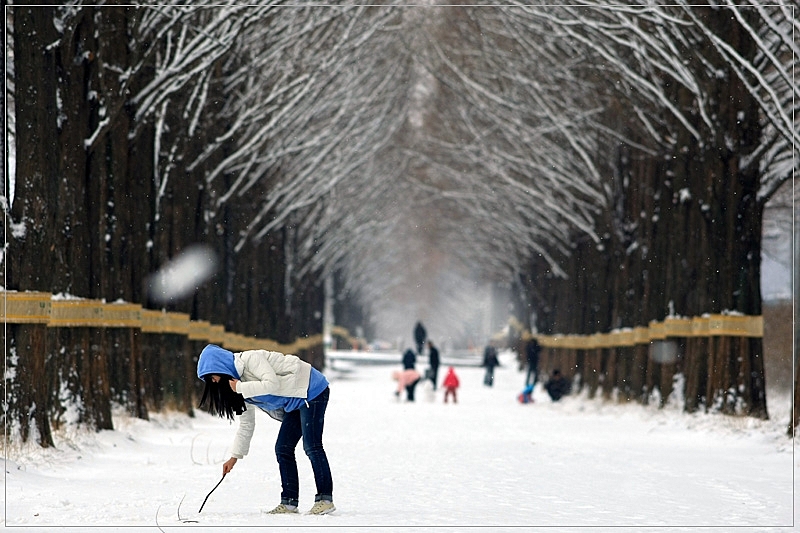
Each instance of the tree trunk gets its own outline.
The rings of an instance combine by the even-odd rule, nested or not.
[[[53,266],[58,260],[53,242],[58,232],[58,224],[53,206],[57,204],[58,168],[56,157],[47,157],[58,148],[57,123],[60,112],[56,103],[56,50],[46,47],[59,39],[53,23],[56,8],[20,7],[14,13],[15,90],[16,136],[16,185],[14,201],[10,211],[11,220],[24,229],[11,232],[5,257],[7,288],[11,290],[39,290],[49,292],[52,286]],[[50,403],[47,387],[49,382],[45,362],[48,355],[45,326],[36,324],[8,324],[8,344],[17,361],[9,361],[16,367],[14,379],[11,385],[12,397],[7,414],[7,422],[18,422],[23,441],[35,434],[41,446],[53,446],[49,418]]]
[[[794,320],[793,329],[793,345],[792,347],[793,355],[792,359],[795,363],[794,395],[793,400],[792,417],[789,423],[788,432],[790,436],[795,436],[797,427],[800,423],[800,364],[796,364],[797,358],[800,353],[800,321]],[[800,281],[800,232],[795,232],[793,237],[794,241],[794,251],[792,275],[793,280],[792,284],[793,298],[793,312],[795,317],[800,316],[800,291],[798,291],[798,284]],[[793,220],[796,226],[798,222],[796,210],[793,215]]]
[[[17,157],[15,198],[11,210],[12,221],[25,226],[23,231],[12,232],[7,255],[7,289],[51,291],[53,267],[56,257],[52,242],[58,229],[55,209],[59,179],[56,158],[46,156],[58,148],[57,123],[60,111],[56,105],[56,50],[46,47],[59,39],[53,24],[55,8],[25,8],[15,9],[14,51],[16,68],[15,87],[17,96],[15,100]]]
[[[20,439],[24,442],[33,436],[42,447],[49,447],[54,445],[51,431],[49,406],[51,381],[47,369],[47,357],[48,351],[46,326],[42,324],[8,324],[9,340],[6,364],[8,370],[13,372],[14,379],[6,381],[9,405],[4,414],[4,427],[9,428],[13,438],[14,428],[18,427]]]

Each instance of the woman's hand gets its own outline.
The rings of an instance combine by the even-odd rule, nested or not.
[[[230,458],[230,459],[223,464],[223,473],[222,475],[224,476],[232,470],[237,461],[237,458],[233,457]]]
[[[233,391],[233,392],[237,392],[237,384],[239,380],[234,379],[230,379],[229,382],[230,386]]]

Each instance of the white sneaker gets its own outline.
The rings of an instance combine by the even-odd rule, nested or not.
[[[307,514],[312,515],[324,515],[332,512],[336,509],[332,501],[321,500],[316,502],[311,509]]]
[[[298,513],[298,510],[296,506],[288,505],[281,503],[276,507],[272,510],[266,514],[289,514]]]

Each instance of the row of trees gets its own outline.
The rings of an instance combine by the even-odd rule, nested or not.
[[[89,6],[15,7],[8,11],[13,37],[9,88],[16,168],[14,181],[7,180],[9,240],[4,258],[8,290],[36,290],[92,298],[147,303],[147,276],[187,247],[200,241],[215,250],[221,269],[192,299],[167,303],[166,308],[226,326],[228,330],[285,343],[322,332],[323,293],[318,265],[302,269],[302,259],[312,254],[301,223],[317,205],[297,201],[280,184],[322,172],[344,137],[359,133],[352,128],[326,127],[350,113],[361,97],[340,99],[341,87],[336,88],[336,43],[373,27],[353,29],[359,10],[332,10],[252,8],[195,5],[190,8],[177,4],[139,7]],[[198,352],[158,337],[130,332],[128,339],[84,328],[64,333],[74,340],[57,336],[42,325],[10,324],[6,341],[10,401],[6,420],[25,439],[34,434],[43,445],[52,444],[50,429],[73,404],[79,411],[78,421],[101,428],[109,427],[111,402],[120,402],[139,417],[160,406],[162,395],[173,396],[172,402],[191,409],[193,359]],[[300,355],[319,367],[323,366],[322,345]],[[180,364],[163,366],[165,346],[177,351]],[[261,219],[281,221],[265,229],[257,226]],[[324,54],[297,44],[313,41]],[[316,165],[309,165],[308,153],[317,157]],[[267,198],[277,203],[265,210]]]
[[[760,240],[764,204],[797,168],[796,86],[792,77],[797,65],[797,14],[787,6],[614,5],[570,7],[520,6],[510,9],[465,8],[454,22],[451,10],[428,44],[430,68],[439,77],[442,101],[459,102],[448,106],[443,129],[431,132],[441,156],[442,139],[453,139],[447,167],[463,183],[479,183],[481,174],[494,176],[488,194],[454,198],[454,209],[485,212],[473,229],[487,244],[478,250],[493,250],[482,263],[504,263],[517,273],[520,294],[517,313],[532,329],[548,333],[590,333],[643,325],[670,315],[692,316],[725,312],[761,315],[760,276]],[[723,411],[767,417],[762,345],[753,340],[738,350],[688,345],[675,372],[692,370],[699,382],[687,384],[687,409],[719,405]],[[459,137],[477,141],[464,147]]]
[[[542,332],[587,333],[643,324],[671,313],[686,315],[727,311],[760,314],[759,253],[763,205],[797,167],[796,85],[791,80],[797,64],[797,14],[787,5],[584,5],[577,7],[538,5],[407,7],[400,4],[315,6],[205,2],[90,6],[79,2],[64,6],[16,6],[6,12],[14,46],[7,47],[9,125],[16,156],[14,180],[6,180],[8,242],[4,256],[8,288],[146,303],[146,277],[192,243],[207,243],[219,257],[219,273],[190,299],[166,306],[239,332],[284,342],[321,332],[325,279],[332,279],[338,322],[354,331],[360,321],[406,304],[410,286],[423,287],[423,301],[446,327],[457,328],[477,279],[515,282],[519,319]],[[84,406],[85,421],[102,426],[107,418],[81,401],[92,386],[143,417],[158,395],[142,392],[154,387],[149,341],[83,341],[95,382],[73,378],[75,367],[40,325],[9,325],[10,418],[21,423],[23,438],[32,419],[46,445],[48,426],[71,400]],[[743,413],[767,416],[760,342],[752,342],[731,381],[710,388],[698,383],[695,406],[708,405],[730,387]],[[120,351],[126,378],[108,388],[109,361],[94,361]],[[684,355],[683,365],[720,356],[703,351]],[[323,365],[321,347],[302,356]]]

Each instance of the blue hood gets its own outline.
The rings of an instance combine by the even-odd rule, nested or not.
[[[198,359],[197,372],[198,378],[203,379],[204,376],[211,374],[222,374],[231,376],[237,379],[241,379],[234,365],[234,357],[232,352],[215,345],[209,343],[202,351]]]

